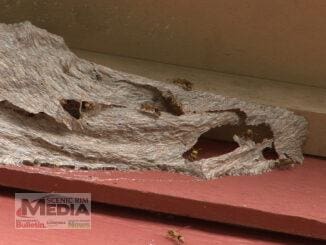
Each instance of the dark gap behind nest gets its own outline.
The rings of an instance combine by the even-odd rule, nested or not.
[[[222,125],[224,126],[214,128],[210,130],[202,135],[203,138],[214,139],[221,140],[229,142],[233,142],[233,135],[237,135],[244,138],[250,139],[257,143],[261,143],[264,139],[272,139],[273,137],[273,133],[270,128],[267,124],[262,124],[255,126],[242,125],[244,124],[240,125]]]

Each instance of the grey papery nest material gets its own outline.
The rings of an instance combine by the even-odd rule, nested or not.
[[[31,164],[93,169],[143,170],[158,169],[187,173],[209,179],[225,175],[259,174],[268,170],[281,163],[302,163],[303,157],[301,148],[305,137],[307,124],[304,118],[285,109],[245,102],[237,99],[206,92],[184,90],[180,87],[117,71],[79,58],[68,49],[62,38],[34,26],[28,22],[10,25],[0,23],[0,164]],[[244,126],[265,126],[272,132],[272,136],[259,142],[236,134],[233,139],[240,145],[233,151],[224,155],[193,161],[182,156],[193,147],[200,136],[209,130],[223,125]],[[265,148],[274,148],[278,155],[278,159],[265,159],[262,152]]]

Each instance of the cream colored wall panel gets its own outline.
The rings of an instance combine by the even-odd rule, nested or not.
[[[166,0],[42,0],[0,0],[0,21],[5,23],[27,20],[50,31],[64,36],[68,44],[72,47],[106,53],[152,60],[169,63],[214,70],[224,72],[306,84],[314,86],[326,87],[326,1],[322,0]]]

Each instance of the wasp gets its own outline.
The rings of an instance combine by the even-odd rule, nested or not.
[[[187,153],[186,158],[190,161],[194,161],[198,159],[200,149],[194,148],[193,148],[188,152]]]
[[[184,238],[178,231],[174,230],[168,230],[167,233],[167,238],[171,239],[172,240],[177,244],[180,245],[178,244],[183,244],[185,242]]]
[[[175,115],[179,116],[184,114],[184,112],[181,104],[176,98],[171,91],[168,91],[162,94],[163,97],[169,112]]]
[[[141,104],[140,111],[151,115],[155,117],[156,118],[158,118],[161,114],[161,113],[158,107],[150,103],[146,103],[148,102]]]
[[[252,129],[247,129],[246,131],[241,134],[244,139],[247,140],[253,140],[254,138],[254,133]]]
[[[95,109],[95,103],[87,101],[82,101],[82,105],[81,107],[82,111],[90,111]]]
[[[179,86],[185,90],[187,91],[191,91],[193,87],[193,83],[187,80],[188,79],[177,78],[173,80],[173,83]]]

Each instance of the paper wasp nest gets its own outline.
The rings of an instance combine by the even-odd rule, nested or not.
[[[62,38],[25,22],[11,25],[0,24],[0,164],[28,164],[97,169],[139,170],[158,169],[187,173],[209,179],[225,175],[258,174],[269,170],[279,163],[303,162],[301,147],[305,138],[307,124],[305,119],[285,109],[255,104],[206,92],[188,91],[172,84],[167,84],[142,77],[113,70],[79,58],[69,51]],[[273,136],[257,143],[251,139],[235,135],[234,140],[240,145],[237,149],[225,155],[194,161],[182,157],[197,141],[200,136],[209,130],[224,125],[242,126],[247,125],[264,125],[271,130]],[[266,160],[261,152],[267,147],[274,148],[278,155],[278,159]]]

